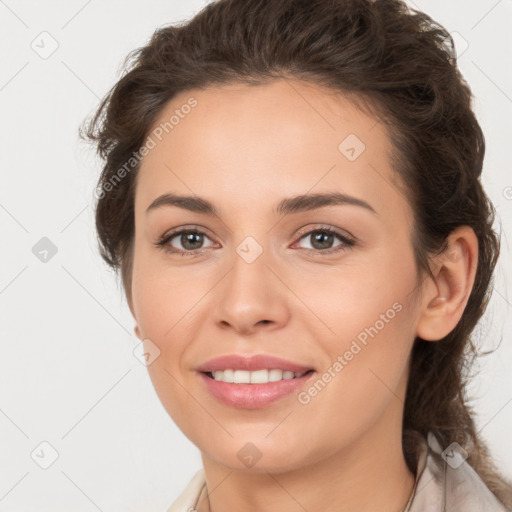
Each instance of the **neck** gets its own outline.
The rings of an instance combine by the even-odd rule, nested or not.
[[[384,512],[403,512],[414,488],[414,476],[408,469],[402,454],[401,425],[394,424],[389,432],[382,432],[382,425],[377,426],[326,459],[285,473],[271,472],[254,473],[240,472],[223,466],[203,455],[203,462],[207,487],[210,493],[208,497],[201,496],[197,511],[225,512],[232,510],[243,512],[262,512],[278,510],[282,512],[335,512],[373,512],[377,510]]]

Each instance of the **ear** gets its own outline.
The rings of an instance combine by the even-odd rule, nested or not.
[[[433,271],[435,282],[430,279],[422,300],[422,306],[416,336],[428,341],[436,341],[442,339],[454,329],[462,316],[474,284],[478,260],[478,240],[472,228],[468,226],[459,226],[447,238],[448,247],[443,253],[435,258]]]
[[[140,330],[140,329],[137,323],[133,305],[133,303],[131,295],[130,296],[126,296],[127,303],[129,307],[130,311],[132,315],[135,320],[134,331],[135,334],[138,339],[142,340],[142,336]]]

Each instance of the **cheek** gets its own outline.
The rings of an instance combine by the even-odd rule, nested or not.
[[[309,304],[321,321],[310,316],[309,327],[312,332],[316,331],[318,343],[327,356],[325,366],[320,372],[328,382],[324,386],[320,383],[303,397],[312,411],[311,417],[323,417],[326,422],[333,414],[342,422],[347,421],[346,427],[350,430],[356,415],[363,424],[381,413],[385,404],[389,405],[401,393],[397,391],[406,375],[407,363],[414,339],[414,329],[416,312],[413,300],[416,283],[415,268],[410,254],[398,261],[391,251],[377,262],[364,268],[340,269],[338,275],[329,279],[308,296]],[[332,404],[333,408],[326,408],[324,400]]]
[[[402,325],[398,320],[411,313],[404,310],[411,301],[416,283],[415,269],[411,257],[397,258],[393,251],[379,254],[363,264],[354,260],[349,260],[338,267],[316,269],[314,273],[302,269],[289,277],[289,281],[293,283],[293,289],[309,311],[305,311],[310,329],[322,337],[331,348],[330,352],[341,350],[349,340],[357,337],[363,343],[377,334],[382,337],[390,336],[392,332]]]
[[[218,278],[218,273],[206,272],[198,266],[166,268],[161,263],[157,264],[154,257],[145,255],[140,251],[139,258],[134,260],[132,292],[134,312],[142,337],[150,339],[159,349],[159,355],[147,369],[153,385],[160,400],[175,422],[186,430],[191,417],[190,412],[191,395],[186,391],[193,363],[197,363],[197,359],[191,359],[191,350],[198,335],[198,325],[202,323],[198,319],[198,315],[204,315],[204,306],[210,297],[209,293]],[[199,417],[205,411],[198,411]]]
[[[159,340],[161,345],[160,350],[179,349],[179,340],[186,338],[183,331],[190,322],[203,298],[207,295],[212,286],[209,277],[210,273],[199,266],[167,266],[153,254],[147,255],[141,250],[140,255],[134,259],[132,294],[135,315],[142,334],[151,339]]]
[[[381,421],[394,423],[394,428],[400,429],[407,377],[407,363],[414,338],[407,304],[394,302],[395,308],[385,308],[389,302],[387,298],[382,303],[382,308],[377,301],[358,311],[341,313],[334,327],[339,334],[335,336],[323,337],[324,348],[328,355],[328,362],[319,372],[318,379],[299,397],[300,409],[296,416],[303,418],[303,429],[313,438],[319,439],[327,454],[334,444],[350,446],[365,432]],[[385,320],[380,319],[380,314],[384,315]]]
[[[160,401],[174,422],[189,435],[197,431],[197,426],[202,418],[200,410],[192,415],[191,395],[186,391],[187,385],[184,364],[184,356],[193,337],[194,306],[204,292],[196,282],[176,277],[175,273],[162,271],[153,265],[141,263],[134,266],[132,294],[135,315],[143,338],[149,339],[158,347],[159,355],[147,368],[153,386]]]

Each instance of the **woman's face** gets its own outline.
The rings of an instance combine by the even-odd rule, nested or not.
[[[330,96],[321,88],[294,81],[277,80],[262,86],[233,85],[190,91],[175,97],[158,115],[138,177],[135,202],[135,236],[131,306],[138,328],[137,333],[152,354],[148,371],[160,399],[173,420],[206,458],[231,468],[282,471],[305,466],[362,443],[400,432],[409,354],[414,340],[419,313],[414,299],[418,290],[411,242],[412,210],[396,186],[390,159],[391,146],[383,125],[362,113],[341,96]]]

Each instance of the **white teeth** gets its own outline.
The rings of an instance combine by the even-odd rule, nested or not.
[[[219,370],[212,373],[215,380],[229,383],[242,384],[265,384],[269,382],[273,382],[301,377],[305,372],[295,373],[291,371],[276,369],[251,371],[227,369],[223,371]]]
[[[269,381],[272,382],[282,380],[283,376],[283,371],[279,369],[271,369],[269,372]]]
[[[269,372],[268,370],[260,370],[256,371],[250,372],[250,382],[252,383],[261,384],[266,383],[270,380],[268,376]]]
[[[221,371],[221,378],[224,382],[233,383],[234,381],[234,371],[232,370],[226,369],[228,370]],[[219,380],[221,379],[216,379]]]
[[[234,383],[239,384],[246,384],[250,383],[251,376],[251,372],[242,370],[235,370],[234,373]]]

